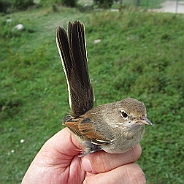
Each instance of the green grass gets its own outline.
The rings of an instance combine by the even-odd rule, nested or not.
[[[141,8],[142,7],[149,8],[161,8],[161,3],[162,3],[166,0],[141,0],[140,3]]]
[[[139,6],[142,8],[161,8],[161,3],[162,3],[166,0],[140,0],[140,2]],[[122,2],[123,5],[136,6],[136,2],[138,2],[138,0],[122,0]],[[89,5],[93,5],[93,0],[78,0],[78,4],[82,5],[82,6],[86,5],[91,6]],[[121,1],[121,0],[120,0],[116,3],[114,2],[112,6],[113,10],[115,7],[116,9],[120,7]]]
[[[53,11],[52,8],[15,13],[0,17],[0,42],[1,46],[0,65],[1,70],[0,75],[0,105],[1,109],[0,114],[0,143],[1,147],[0,164],[0,173],[2,183],[19,183],[33,158],[45,141],[61,129],[61,119],[69,110],[67,89],[65,77],[62,68],[55,42],[55,30],[60,25],[66,27],[68,21],[80,20],[84,22],[86,26],[87,45],[88,53],[90,75],[96,98],[96,105],[116,101],[128,97],[136,98],[144,102],[147,107],[149,117],[155,125],[154,127],[146,127],[146,134],[141,142],[143,153],[141,157],[138,161],[145,173],[147,178],[147,183],[161,184],[164,183],[184,183],[183,169],[184,147],[183,148],[184,136],[183,114],[184,108],[184,37],[183,33],[184,27],[184,19],[183,15],[151,13],[125,9],[122,13],[112,13],[108,11],[99,13],[83,14],[74,9],[70,9],[57,7],[58,12]],[[26,29],[21,32],[18,32],[12,29],[18,22],[24,24]],[[100,43],[94,45],[94,39],[101,39]],[[12,23],[6,22],[6,18],[12,18]],[[21,138],[25,140],[25,143],[20,143]]]

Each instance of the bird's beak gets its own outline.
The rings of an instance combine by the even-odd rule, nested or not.
[[[143,124],[145,124],[153,126],[152,122],[146,117],[142,117],[141,119]]]

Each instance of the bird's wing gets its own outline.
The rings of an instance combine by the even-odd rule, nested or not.
[[[72,111],[72,115],[73,117],[77,117],[83,114],[92,108],[94,103],[94,98],[92,86],[91,86],[88,72],[87,57],[86,51],[85,38],[84,25],[78,21],[73,22],[75,23],[69,23],[68,26],[68,37],[66,32],[63,28],[59,27],[57,30],[56,35],[56,40],[59,52],[62,60],[62,64],[64,69],[67,81],[69,94],[69,99],[70,107]]]
[[[97,132],[95,125],[94,127],[94,122],[92,122],[89,118],[85,118],[85,116],[84,116],[77,118],[73,118],[69,116],[66,116],[63,120],[63,125],[67,126],[73,133],[77,135],[81,138],[85,140],[90,140],[93,144],[98,145],[109,144],[110,142],[109,140],[105,139],[104,135],[102,135],[98,130]]]

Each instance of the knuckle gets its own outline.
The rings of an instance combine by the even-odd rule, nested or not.
[[[128,169],[127,170],[127,174],[129,179],[129,183],[132,184],[146,184],[146,179],[144,173],[140,167],[138,167],[140,166],[136,164],[132,164],[132,167]]]
[[[132,150],[132,158],[136,158],[134,159],[136,160],[140,157],[142,152],[142,148],[141,148],[140,144],[136,145]]]

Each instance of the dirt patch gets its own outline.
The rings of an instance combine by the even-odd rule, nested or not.
[[[184,0],[183,2],[179,1],[178,4],[176,0],[174,1],[166,1],[160,5],[163,7],[159,9],[155,9],[152,11],[163,12],[178,13],[184,13]]]

